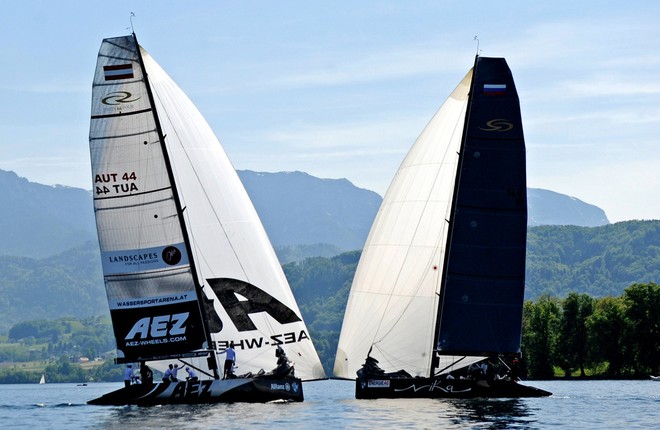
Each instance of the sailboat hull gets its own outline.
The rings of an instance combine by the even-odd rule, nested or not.
[[[356,399],[394,398],[476,398],[480,397],[499,398],[542,397],[550,396],[552,393],[536,388],[505,380],[491,381],[463,379],[417,378],[394,378],[390,379],[356,379]]]
[[[161,382],[150,385],[134,385],[117,390],[87,402],[88,404],[109,406],[130,405],[150,406],[164,404],[199,404],[243,402],[252,403],[262,403],[279,400],[300,402],[304,400],[301,380],[297,378],[252,378],[248,379],[238,378],[236,379],[169,382]]]

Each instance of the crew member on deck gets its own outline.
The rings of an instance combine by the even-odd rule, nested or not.
[[[152,370],[148,367],[144,361],[140,363],[140,371],[141,383],[151,385],[153,382],[153,374]]]
[[[186,379],[186,380],[191,381],[197,381],[198,379],[198,378],[195,372],[190,367],[186,367],[185,369],[188,374],[188,376]]]
[[[172,364],[169,364],[169,366],[164,373],[163,377],[163,381],[170,381],[172,380],[173,366]]]
[[[235,364],[236,360],[236,355],[233,342],[230,342],[229,347],[219,354],[226,354],[226,359],[224,365],[224,374],[223,379],[227,379],[233,376],[233,368]]]
[[[131,364],[127,364],[124,373],[124,381],[125,387],[129,387],[131,385],[131,381],[133,376],[133,371],[132,366]]]
[[[178,381],[178,377],[177,376],[179,368],[178,364],[174,364],[173,368],[172,369],[172,378],[171,376],[172,381],[176,382]]]

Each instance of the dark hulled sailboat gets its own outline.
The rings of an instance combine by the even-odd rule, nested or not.
[[[107,295],[118,352],[117,363],[142,363],[162,371],[173,363],[196,370],[198,381],[143,381],[90,401],[100,405],[235,402],[262,402],[274,400],[303,401],[302,380],[323,379],[325,374],[293,295],[256,212],[229,159],[208,124],[189,99],[137,41],[135,35],[105,39],[99,51],[93,85],[90,142],[94,205]],[[219,358],[231,342],[236,350],[241,376],[220,379]],[[281,356],[281,346],[295,359],[295,367]]]
[[[519,101],[512,75],[504,59],[477,57],[474,65],[422,132],[402,163],[384,198],[369,235],[353,281],[340,337],[334,370],[335,376],[349,379],[357,373],[356,398],[401,397],[527,397],[546,396],[550,393],[518,383],[514,359],[520,355],[521,328],[524,288],[527,215],[525,149]],[[489,365],[485,372],[476,368],[476,363]]]

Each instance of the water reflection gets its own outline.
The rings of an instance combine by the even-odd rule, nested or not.
[[[657,428],[660,421],[660,383],[649,381],[539,381],[540,387],[556,394],[547,398],[454,400],[444,399],[397,399],[359,400],[354,399],[354,384],[341,381],[322,381],[305,383],[306,399],[303,403],[273,404],[176,405],[142,408],[133,406],[113,407],[86,405],[86,401],[118,388],[120,384],[108,383],[80,387],[70,384],[50,384],[0,385],[0,422],[3,428],[39,429],[45,427],[51,429],[179,429],[254,428],[259,429],[314,430],[394,428],[399,429],[529,429],[568,428],[577,430],[608,429],[642,429]]]
[[[110,410],[94,428],[107,430],[131,428],[148,429],[180,428],[185,429],[206,429],[214,427],[231,428],[243,428],[268,427],[274,422],[278,422],[286,425],[300,421],[298,414],[292,415],[287,412],[304,404],[292,404],[280,403],[258,404],[238,403],[232,404],[221,403],[217,404],[185,405],[164,405],[149,407],[130,406],[112,407],[102,407]]]
[[[401,428],[506,429],[510,428],[527,429],[538,427],[537,416],[526,399],[395,399],[357,400],[350,397],[351,392],[331,383],[325,383],[317,393],[310,389],[310,396],[302,403],[187,405],[172,405],[149,407],[128,406],[94,408],[98,414],[95,427],[108,430],[129,428],[152,429],[172,428],[205,429],[218,427],[227,428],[267,428],[306,429],[318,427],[323,430],[396,427]]]
[[[491,429],[528,428],[534,428],[535,420],[524,399],[453,399],[440,401],[449,407],[445,411],[452,424],[462,427],[485,428]]]

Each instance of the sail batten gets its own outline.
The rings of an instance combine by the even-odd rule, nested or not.
[[[127,112],[128,113],[121,112],[109,114],[99,115],[94,115],[90,118],[95,119],[100,119],[117,117],[134,115],[138,115],[152,112],[152,110],[150,109],[144,109],[139,111]],[[106,138],[107,137],[97,137],[99,138],[95,138],[95,140]]]

